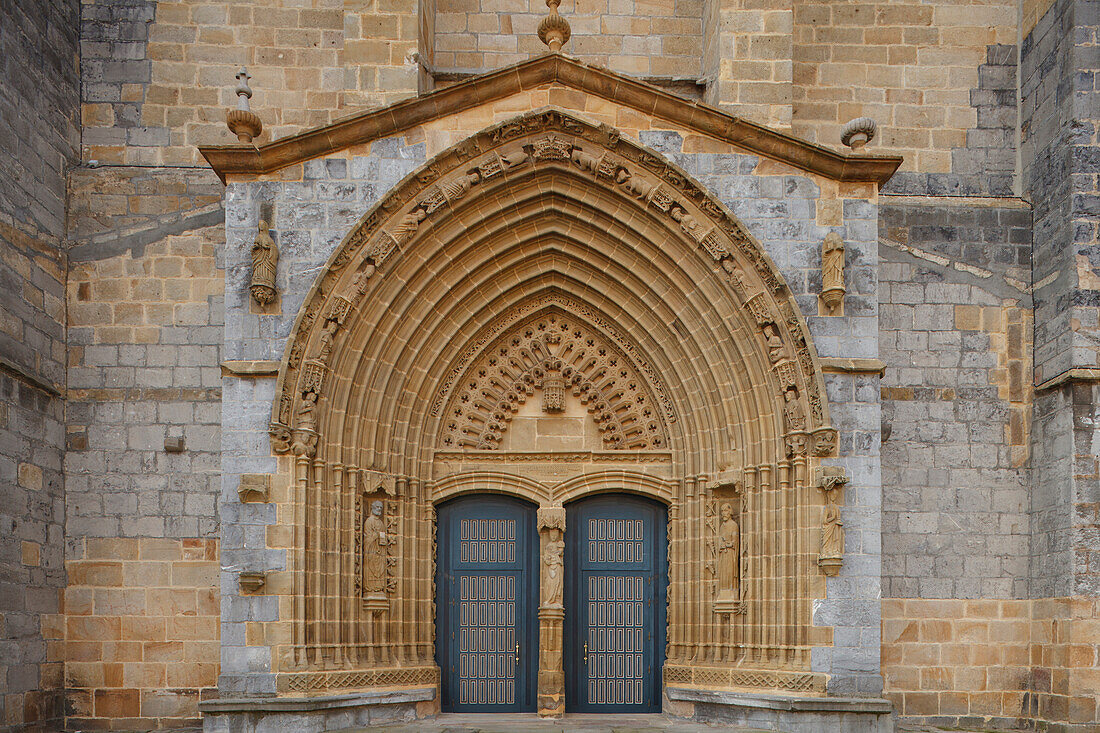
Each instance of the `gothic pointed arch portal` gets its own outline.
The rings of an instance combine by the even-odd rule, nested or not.
[[[437,156],[407,178],[360,220],[332,256],[302,305],[281,366],[271,425],[273,451],[293,456],[297,536],[293,635],[280,658],[281,686],[296,691],[436,682],[433,615],[422,612],[433,601],[434,505],[456,491],[509,493],[539,504],[540,532],[565,531],[563,503],[590,493],[623,491],[649,495],[668,506],[669,575],[665,682],[803,691],[823,688],[824,680],[809,671],[810,647],[822,643],[811,627],[810,602],[822,593],[812,525],[823,504],[809,477],[819,458],[836,450],[817,357],[799,309],[764,250],[722,204],[675,165],[614,131],[556,110],[542,110],[486,130]],[[542,689],[546,666],[540,666],[540,709],[554,710],[562,701]],[[729,560],[729,521],[738,523],[736,560]],[[551,613],[541,632],[554,634]]]

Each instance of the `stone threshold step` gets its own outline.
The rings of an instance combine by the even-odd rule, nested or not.
[[[540,719],[536,714],[443,714],[433,719],[397,724],[389,724],[344,730],[339,733],[724,733],[769,733],[758,729],[717,724],[708,724],[670,718],[660,714],[640,715],[617,715],[569,714],[559,719]]]

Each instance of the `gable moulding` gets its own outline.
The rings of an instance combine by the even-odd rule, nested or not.
[[[256,147],[244,144],[200,147],[200,151],[224,183],[229,174],[262,175],[352,146],[384,138],[422,124],[554,82],[603,98],[728,143],[752,153],[839,181],[886,183],[902,163],[901,156],[846,155],[729,114],[709,105],[687,101],[651,85],[599,67],[585,64],[561,54],[546,54],[433,92]]]

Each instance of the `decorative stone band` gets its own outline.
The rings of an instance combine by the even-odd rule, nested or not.
[[[558,464],[563,463],[658,463],[671,464],[672,454],[666,451],[592,451],[542,452],[495,450],[491,451],[435,451],[435,461],[450,463],[462,463],[499,462],[536,463],[541,462]]]
[[[788,690],[795,692],[824,693],[826,681],[825,675],[812,673],[720,667],[679,666],[666,664],[664,670],[664,678],[670,692],[675,684],[701,685],[706,687],[727,688],[733,687]]]
[[[331,690],[370,687],[394,687],[416,685],[439,685],[439,672],[437,667],[411,667],[330,672],[303,672],[277,675],[276,687],[279,692],[311,692],[319,690]],[[419,699],[432,700],[434,695]]]

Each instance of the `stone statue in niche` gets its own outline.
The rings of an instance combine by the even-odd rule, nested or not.
[[[734,515],[733,504],[724,501],[719,510],[720,520],[716,545],[717,554],[716,569],[718,584],[717,596],[719,601],[738,601],[740,597],[740,527]]]
[[[805,412],[799,399],[798,390],[794,385],[788,385],[784,391],[784,400],[785,402],[784,411],[786,423],[786,429],[788,432],[805,430],[806,425]]]
[[[420,224],[427,217],[427,213],[423,208],[417,207],[402,217],[391,233],[391,235],[396,242],[401,244],[410,239],[416,232]]]
[[[826,576],[836,576],[842,564],[843,558],[844,533],[840,507],[840,494],[848,480],[842,467],[825,466],[818,469],[818,482],[825,499],[825,507],[821,533],[818,564]]]
[[[387,569],[388,553],[387,548],[394,539],[389,536],[383,516],[385,506],[381,500],[375,500],[370,503],[370,510],[363,522],[362,533],[362,586],[364,607],[376,611],[388,609],[388,600],[386,595],[387,583]]]
[[[822,281],[821,300],[824,311],[822,315],[834,316],[843,314],[841,308],[845,292],[844,277],[845,255],[845,246],[841,237],[834,232],[830,232],[825,238],[822,247]]]
[[[472,171],[444,183],[439,186],[448,201],[454,201],[464,196],[469,190],[473,186],[481,182],[481,177],[476,171]]]
[[[320,338],[320,347],[316,358],[323,362],[327,363],[331,354],[335,334],[339,327],[339,323],[333,319],[328,319],[324,324]]]
[[[315,454],[317,439],[314,411],[318,400],[318,393],[313,390],[304,391],[298,409],[297,422],[294,430],[292,450],[295,455],[302,456],[311,456]]]
[[[710,494],[705,504],[706,552],[707,558],[705,566],[715,582],[712,588],[715,612],[719,614],[745,614],[744,593],[745,555],[744,550],[746,546],[742,532],[742,522],[746,505],[745,485],[738,477],[740,472],[736,470],[727,470],[720,473],[708,487]]]
[[[269,233],[269,223],[261,218],[259,222],[259,228],[251,250],[251,256],[253,265],[250,289],[251,296],[260,306],[265,306],[273,302],[277,294],[276,286],[277,266],[279,255],[278,249],[274,240]]]
[[[766,341],[770,361],[774,364],[783,359],[783,342],[777,328],[774,323],[766,323],[763,329],[763,333]]]

